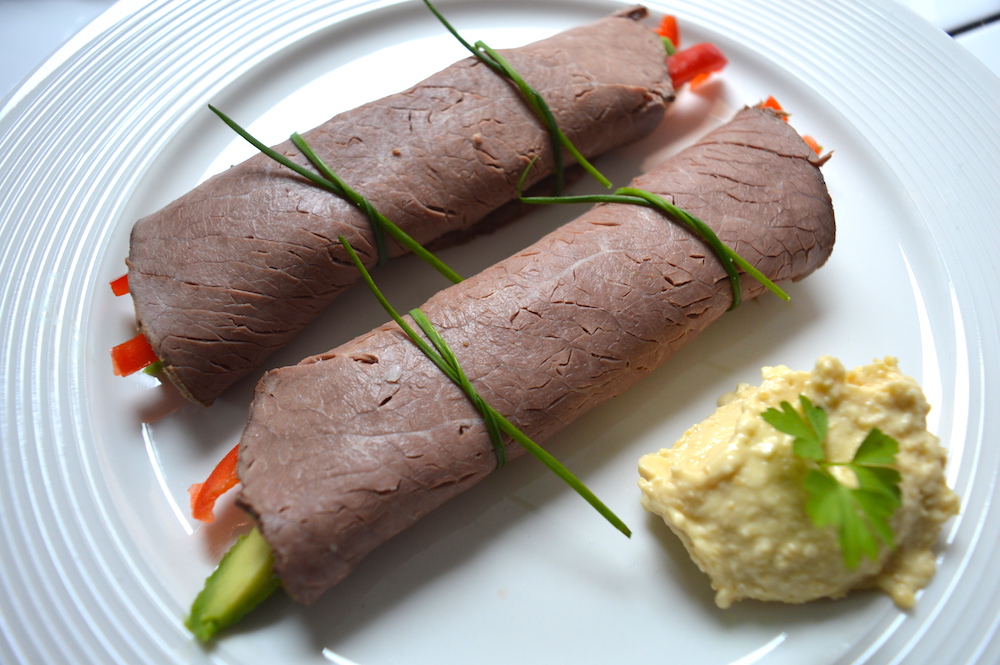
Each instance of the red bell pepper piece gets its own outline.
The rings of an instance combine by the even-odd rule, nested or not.
[[[810,135],[802,135],[802,138],[807,145],[818,155],[822,153],[822,146],[818,144],[814,138]]]
[[[111,353],[114,375],[119,376],[127,376],[144,368],[159,360],[145,336],[140,333],[133,338],[112,348]]]
[[[758,105],[762,108],[769,108],[775,111],[788,123],[788,113],[784,111],[784,110],[780,103],[772,96],[767,96],[769,97]]]
[[[128,275],[126,273],[112,281],[110,283],[111,288],[115,296],[122,296],[129,293]]]
[[[713,72],[721,70],[728,62],[724,55],[715,45],[708,43],[700,43],[680,51],[666,59],[668,68],[675,90],[685,84],[693,81],[701,75],[702,79]]]
[[[237,444],[219,463],[211,473],[204,483],[197,483],[190,486],[189,491],[192,515],[196,519],[211,524],[214,520],[214,507],[218,498],[238,483],[237,466],[239,444]]]
[[[671,15],[664,15],[656,31],[659,36],[669,39],[675,48],[680,48],[680,39],[677,21],[675,16]]]
[[[758,105],[762,108],[769,108],[775,111],[788,123],[788,114],[783,108],[779,102],[772,96],[767,96],[769,97]],[[801,137],[806,144],[818,155],[822,153],[822,148],[811,135],[802,135]]]

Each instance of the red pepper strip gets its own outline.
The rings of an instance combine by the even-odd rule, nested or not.
[[[783,112],[783,108],[773,95],[771,95],[759,105],[763,108],[770,108],[779,112]]]
[[[708,43],[700,43],[678,52],[667,58],[667,64],[675,90],[702,74],[708,74],[722,69],[728,62],[724,55],[715,45]]]
[[[204,483],[197,483],[190,486],[189,491],[192,515],[196,519],[211,524],[214,520],[214,507],[218,498],[238,483],[237,468],[238,452],[239,446],[238,444],[218,463]]]
[[[769,108],[775,111],[788,123],[788,113],[784,111],[783,107],[781,105],[773,96],[770,96],[758,105],[762,108]]]
[[[762,108],[769,108],[777,112],[788,123],[788,114],[781,105],[773,96],[770,96],[758,105]],[[806,144],[818,155],[822,153],[822,146],[819,145],[811,135],[802,135],[801,137]]]
[[[122,296],[129,293],[128,275],[127,273],[110,282],[111,288],[115,296]]]
[[[802,135],[803,141],[819,156],[822,152],[822,146],[819,145],[811,135]]]
[[[141,333],[128,341],[111,348],[111,354],[113,366],[113,371],[116,376],[127,376],[145,368],[158,360],[151,346]]]
[[[680,47],[678,23],[675,16],[671,15],[664,15],[656,31],[659,36],[670,39],[676,49]]]

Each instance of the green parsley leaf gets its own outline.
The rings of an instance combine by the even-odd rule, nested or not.
[[[811,401],[805,395],[800,395],[800,399],[806,418],[803,418],[786,400],[781,403],[782,411],[771,408],[762,414],[762,418],[777,429],[794,437],[793,450],[798,457],[819,462],[825,460],[825,449],[823,443],[825,439],[827,428],[827,421],[825,411],[812,405]]]
[[[899,447],[897,442],[877,428],[873,428],[868,434],[854,455],[852,462],[856,464],[871,465],[893,465]]]
[[[801,414],[787,401],[780,402],[781,410],[771,408],[761,414],[765,421],[780,431],[793,437],[793,451],[795,455],[814,464],[804,479],[806,494],[805,512],[817,527],[833,526],[837,531],[845,566],[849,569],[856,568],[864,556],[873,560],[878,557],[880,542],[891,548],[895,547],[890,518],[901,505],[900,474],[893,466],[899,449],[898,442],[875,427],[866,436],[849,463],[830,462],[826,457],[825,442],[828,425],[826,413],[821,407],[814,406],[806,396],[800,394]],[[845,486],[829,470],[834,466],[845,466],[853,472],[858,484],[856,488]]]
[[[887,544],[890,548],[894,547],[894,535],[889,521],[897,506],[893,506],[885,500],[883,493],[867,490],[858,489],[850,491],[853,498],[866,514],[872,531],[876,532],[881,540]]]
[[[804,485],[807,492],[807,499],[805,507],[807,513],[816,526],[836,526],[842,523],[845,518],[844,504],[839,491],[842,486],[831,474],[815,469],[811,469],[805,478]]]

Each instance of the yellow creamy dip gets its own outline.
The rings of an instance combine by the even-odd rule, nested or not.
[[[837,359],[822,356],[811,373],[776,367],[763,368],[763,384],[758,388],[744,384],[722,398],[715,414],[688,430],[672,448],[642,457],[639,466],[643,508],[659,515],[682,540],[696,563],[710,578],[720,608],[745,598],[800,603],[823,597],[839,597],[856,588],[877,587],[889,594],[900,607],[912,607],[916,593],[931,580],[936,568],[932,547],[944,522],[959,511],[959,500],[944,482],[945,452],[925,426],[929,407],[917,382],[899,372],[895,358],[887,358],[848,372]],[[831,461],[849,461],[867,433],[876,426],[900,443],[896,466],[901,474],[902,506],[891,519],[898,548],[882,552],[877,562],[865,558],[855,570],[846,569],[834,528],[816,528],[804,511],[806,463],[792,454],[792,438],[763,421],[759,414],[786,401],[798,407],[800,393],[825,410],[828,416],[827,455]]]

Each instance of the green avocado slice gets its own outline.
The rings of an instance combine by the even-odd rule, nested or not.
[[[201,643],[209,641],[221,630],[234,624],[280,587],[280,582],[273,570],[274,557],[270,547],[256,527],[248,535],[241,536],[222,559],[216,569],[207,579],[204,587],[193,603],[185,625]]]

